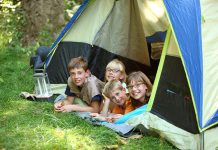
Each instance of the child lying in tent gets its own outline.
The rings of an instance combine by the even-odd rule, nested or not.
[[[117,59],[114,59],[108,63],[106,67],[105,77],[105,81],[107,82],[109,81],[116,80],[116,79],[121,81],[123,85],[124,83],[125,85],[126,78],[127,74],[126,76],[125,66],[121,61]]]
[[[54,110],[57,112],[70,112],[74,111],[79,112],[93,112],[98,113],[100,110],[100,106],[102,98],[101,93],[102,88],[104,87],[104,83],[98,79],[93,75],[91,75],[90,70],[89,72],[87,60],[82,57],[72,58],[68,65],[68,70],[70,75],[65,93],[67,96],[66,100],[62,101],[60,101],[54,104]]]
[[[121,62],[121,61],[117,59],[114,59],[108,63],[106,67],[105,76],[105,82],[108,82],[113,80],[117,80],[121,81],[123,87],[126,88],[126,83],[125,85],[126,77],[125,65]],[[107,98],[102,101],[101,109],[102,108],[105,108],[103,109],[102,109],[101,114],[105,117],[108,112],[109,107],[111,110],[114,106],[114,103],[112,102]],[[106,106],[107,104],[107,107],[102,107],[105,106]],[[128,94],[128,90],[126,89],[127,91]]]
[[[108,95],[104,97],[106,100],[109,96],[108,100],[112,100],[116,104],[115,110],[112,110],[112,113],[108,113],[108,117],[103,116],[95,113],[91,114],[94,117],[100,120],[111,122],[117,121],[114,123],[122,123],[134,116],[134,114],[139,114],[139,111],[135,111],[130,113],[132,115],[129,115],[126,113],[128,113],[133,110],[142,106],[147,103],[152,89],[152,85],[150,81],[146,75],[140,71],[138,71],[130,74],[127,79],[127,83],[129,91],[130,99],[127,92],[124,96],[123,90],[124,88],[120,86],[118,81],[112,81],[106,84],[104,89],[103,91],[104,95]],[[123,115],[123,114],[127,114],[128,115],[125,115],[127,117],[122,117]],[[140,114],[144,111],[140,110]],[[125,119],[119,119],[120,117],[124,118]],[[104,105],[104,107],[109,107],[106,105]],[[147,107],[143,107],[143,109],[145,108]]]
[[[149,79],[143,72],[139,71],[135,72],[132,72],[132,73],[128,75],[127,82],[127,88],[128,88],[131,99],[132,104],[134,107],[135,108],[141,107],[142,105],[147,104],[150,96],[151,95],[152,85]]]
[[[111,101],[116,104],[115,105],[111,111],[111,113],[109,112],[106,117],[101,115],[97,113],[93,113],[90,115],[100,120],[104,121],[113,122],[117,119],[121,117],[122,115],[127,113],[133,110],[134,110],[133,106],[132,106],[130,98],[126,92],[126,90],[122,85],[122,83],[118,80],[113,80],[108,82],[107,82],[103,90],[103,94],[105,97],[105,99]],[[108,110],[109,105],[104,105],[104,106],[103,108],[103,109]],[[105,107],[107,107],[108,108],[104,108]]]
[[[149,79],[145,74],[140,71],[136,71],[138,72],[133,72],[130,74],[129,75],[127,79],[127,83],[131,101],[132,105],[133,106],[135,110],[127,114],[126,114],[114,122],[116,124],[120,124],[124,123],[131,118],[132,118],[145,112],[146,110],[148,101],[151,94],[152,86],[152,85]]]

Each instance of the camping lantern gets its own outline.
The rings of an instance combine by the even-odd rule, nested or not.
[[[36,98],[48,98],[52,96],[53,95],[51,89],[50,84],[47,73],[42,69],[36,69],[33,76],[34,81],[35,85],[35,92]]]

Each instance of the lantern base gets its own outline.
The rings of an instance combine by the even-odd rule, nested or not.
[[[55,97],[54,99],[54,95],[49,96],[51,97],[36,97],[36,101],[45,102],[52,102],[53,104]]]

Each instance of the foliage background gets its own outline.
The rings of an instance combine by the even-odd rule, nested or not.
[[[82,0],[78,0],[70,1],[66,0],[64,1],[62,0],[55,5],[63,5],[63,11],[60,11],[60,13],[63,13],[64,18],[60,24],[51,20],[58,20],[55,13],[51,13],[52,8],[51,6],[49,11],[43,11],[45,16],[41,15],[43,14],[38,14],[41,18],[50,17],[48,20],[42,19],[35,20],[31,19],[33,23],[27,23],[30,22],[31,14],[39,13],[40,9],[45,9],[45,10],[49,7],[44,5],[54,5],[54,1],[44,0],[44,3],[35,3],[38,1],[34,1],[16,0],[0,0],[0,46],[9,46],[11,49],[24,51],[28,54],[30,53],[28,47],[28,46],[32,46],[35,48],[41,45],[51,46],[51,45],[54,40],[58,35],[61,29],[71,17],[78,7],[82,2]],[[29,1],[33,4],[30,4],[33,8],[38,7],[40,8],[38,12],[31,12],[28,10],[26,10],[26,6]],[[23,42],[22,40],[25,36],[29,37],[30,41]],[[34,32],[34,37],[31,37],[32,33],[30,31]],[[24,50],[23,46],[25,46],[27,49]],[[31,28],[31,30],[27,30],[27,28]],[[45,1],[49,1],[46,4]],[[31,38],[35,38],[32,41]],[[43,5],[43,7],[41,6],[39,5]],[[34,23],[38,25],[34,25]],[[62,9],[62,7],[59,8]],[[47,12],[47,16],[46,13]]]

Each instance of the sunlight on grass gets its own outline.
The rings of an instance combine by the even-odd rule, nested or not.
[[[0,137],[0,147],[6,146],[7,148],[12,149],[16,148],[21,149],[25,148],[26,149],[34,148],[35,149],[60,149],[64,148],[69,149],[102,149],[99,147],[103,147],[105,143],[116,143],[116,133],[111,134],[111,132],[104,128],[96,128],[72,114],[54,113],[51,103],[43,103],[20,100],[18,101],[12,100],[7,102],[3,109],[1,109],[0,113],[2,117],[0,119],[0,134],[5,136]],[[98,139],[96,139],[95,133],[99,135]],[[113,138],[110,142],[106,141],[111,138]],[[104,137],[103,134],[105,134],[106,139],[100,137]],[[107,131],[101,131],[102,129]],[[10,144],[12,141],[13,145]],[[91,130],[94,129],[94,132]]]
[[[80,130],[72,128],[73,129],[54,128],[49,127],[42,125],[33,128],[32,129],[28,131],[28,136],[33,138],[34,139],[34,143],[37,144],[36,148],[50,147],[51,148],[63,148],[82,149],[95,149],[99,147],[90,137],[81,134]],[[29,146],[29,144],[27,145],[24,144],[26,143],[20,143],[20,146],[25,145],[26,148],[27,146],[31,148],[32,146],[35,147],[34,145]]]
[[[13,141],[15,146],[16,144],[16,148],[22,148],[24,147],[28,149],[31,148],[41,149],[42,148],[54,149],[58,148],[81,149],[96,149],[100,148],[100,144],[96,143],[95,139],[90,136],[88,132],[84,134],[84,128],[77,125],[73,127],[68,126],[69,124],[61,119],[55,117],[55,116],[51,117],[53,115],[44,115],[45,118],[37,120],[25,119],[28,116],[17,115],[20,117],[13,117],[13,119],[8,119],[15,114],[15,110],[12,115],[3,117],[5,124],[0,124],[4,126],[0,130],[0,134],[5,136],[0,138],[0,143],[5,144],[11,148],[14,146],[6,144],[10,141]],[[7,111],[4,115],[11,113],[11,111]],[[2,117],[0,121],[3,121]],[[48,124],[52,122],[54,124]],[[49,119],[45,117],[50,117]]]

